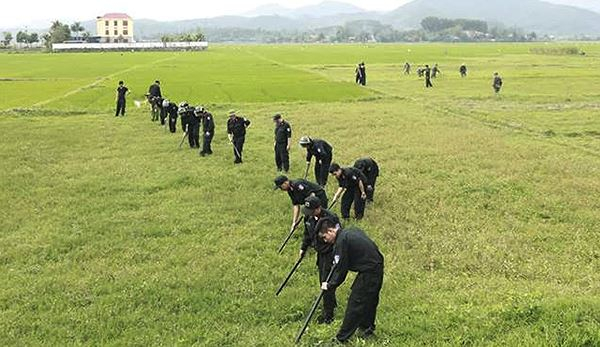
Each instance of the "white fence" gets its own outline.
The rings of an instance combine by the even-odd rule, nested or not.
[[[131,43],[68,43],[52,44],[52,51],[101,51],[112,50],[119,51],[142,50],[204,50],[208,49],[208,42],[135,42]]]

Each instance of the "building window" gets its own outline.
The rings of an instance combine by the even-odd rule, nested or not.
[[[118,30],[114,30],[114,34],[115,36],[118,35]]]
[[[127,37],[128,33],[128,30],[126,29],[124,30],[123,31],[123,35],[126,35]]]
[[[118,26],[118,22],[116,19],[114,22],[114,26]]]
[[[107,19],[105,22],[105,26],[108,27],[109,26],[109,22]]]
[[[126,20],[123,21],[123,26],[126,27],[128,26],[128,21]]]
[[[106,36],[109,36],[110,32],[109,34],[109,30],[106,30],[105,33]]]

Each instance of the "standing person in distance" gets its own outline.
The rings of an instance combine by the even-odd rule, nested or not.
[[[360,83],[362,86],[366,86],[367,76],[366,71],[366,67],[364,62],[362,62],[359,64],[359,68],[361,73],[361,78]]]
[[[328,218],[322,218],[317,225],[319,235],[326,243],[334,245],[334,254],[335,268],[329,281],[321,283],[321,289],[325,291],[334,290],[344,282],[349,271],[358,273],[351,287],[351,292],[348,301],[343,322],[336,336],[336,340],[343,343],[349,340],[357,329],[361,329],[363,338],[367,338],[373,335],[376,327],[376,316],[384,273],[384,258],[377,246],[363,231],[357,228],[350,228],[344,229],[334,221]]]
[[[156,80],[149,88],[147,95],[148,100],[151,106],[151,119],[153,122],[158,120],[161,112],[160,107],[160,103],[162,103],[162,95],[160,85],[160,81]]]
[[[160,85],[160,81],[157,80],[149,87],[148,94],[151,98],[152,97],[162,98],[161,88]]]
[[[377,179],[379,175],[379,167],[375,160],[371,158],[361,158],[355,162],[354,167],[362,172],[366,178],[366,184],[367,202],[373,202],[375,187]]]
[[[503,85],[503,80],[501,76],[500,76],[498,72],[494,72],[493,87],[494,90],[496,95],[500,95],[499,94]]]
[[[430,69],[429,65],[425,65],[424,73],[425,75],[425,80],[426,88],[430,88],[434,86],[433,85],[431,81],[431,67]]]
[[[431,74],[431,78],[435,79],[440,72],[441,74],[441,70],[439,68],[437,63],[436,63],[433,68]]]
[[[130,93],[129,89],[125,86],[123,81],[119,81],[118,86],[116,90],[116,110],[115,117],[118,117],[120,113],[121,116],[125,116],[126,110],[126,96]]]
[[[196,107],[188,107],[189,126],[189,130],[188,139],[190,148],[194,149],[200,147],[199,142],[199,137],[200,125],[201,121],[199,112],[196,112]]]
[[[355,70],[355,83],[357,84],[361,84],[362,82],[362,72],[360,64],[357,64]]]
[[[244,161],[242,159],[243,153],[243,149],[245,141],[246,130],[250,126],[251,122],[246,118],[237,116],[235,111],[229,111],[229,119],[227,125],[228,137],[234,148],[234,155],[235,157],[234,164],[240,164]]]
[[[200,155],[203,156],[208,155],[212,155],[213,153],[211,146],[212,140],[214,136],[215,126],[214,120],[212,114],[202,106],[202,117],[203,139],[203,146]]]
[[[278,113],[273,116],[273,120],[275,124],[274,147],[275,157],[275,161],[277,168],[278,172],[288,173],[290,167],[289,160],[289,152],[291,144],[292,129],[289,123],[282,118],[281,114]]]
[[[350,210],[353,203],[354,205],[355,217],[358,221],[364,217],[365,203],[367,198],[366,187],[367,180],[364,174],[359,170],[353,167],[342,168],[336,163],[332,163],[330,167],[329,172],[336,177],[339,183],[339,187],[334,196],[332,201],[336,201],[341,197],[341,215],[344,220],[349,220],[350,216]]]
[[[314,166],[315,179],[320,186],[325,187],[328,179],[328,172],[333,156],[333,147],[325,141],[320,139],[312,139],[307,136],[302,136],[299,142],[300,146],[306,149],[307,153],[306,160],[308,168],[314,155],[315,159],[315,168]]]
[[[464,63],[460,66],[459,71],[462,78],[468,77],[467,76],[467,68],[465,64]]]
[[[404,66],[404,74],[406,75],[410,75],[411,71],[411,66],[409,62],[406,62]]]

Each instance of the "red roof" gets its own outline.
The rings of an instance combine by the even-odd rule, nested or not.
[[[100,18],[113,19],[130,19],[132,18],[128,15],[124,13],[108,13],[103,16]]]

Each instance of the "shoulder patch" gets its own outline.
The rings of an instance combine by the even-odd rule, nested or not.
[[[298,186],[299,191],[300,190],[304,190],[305,189],[304,185],[300,184]]]

